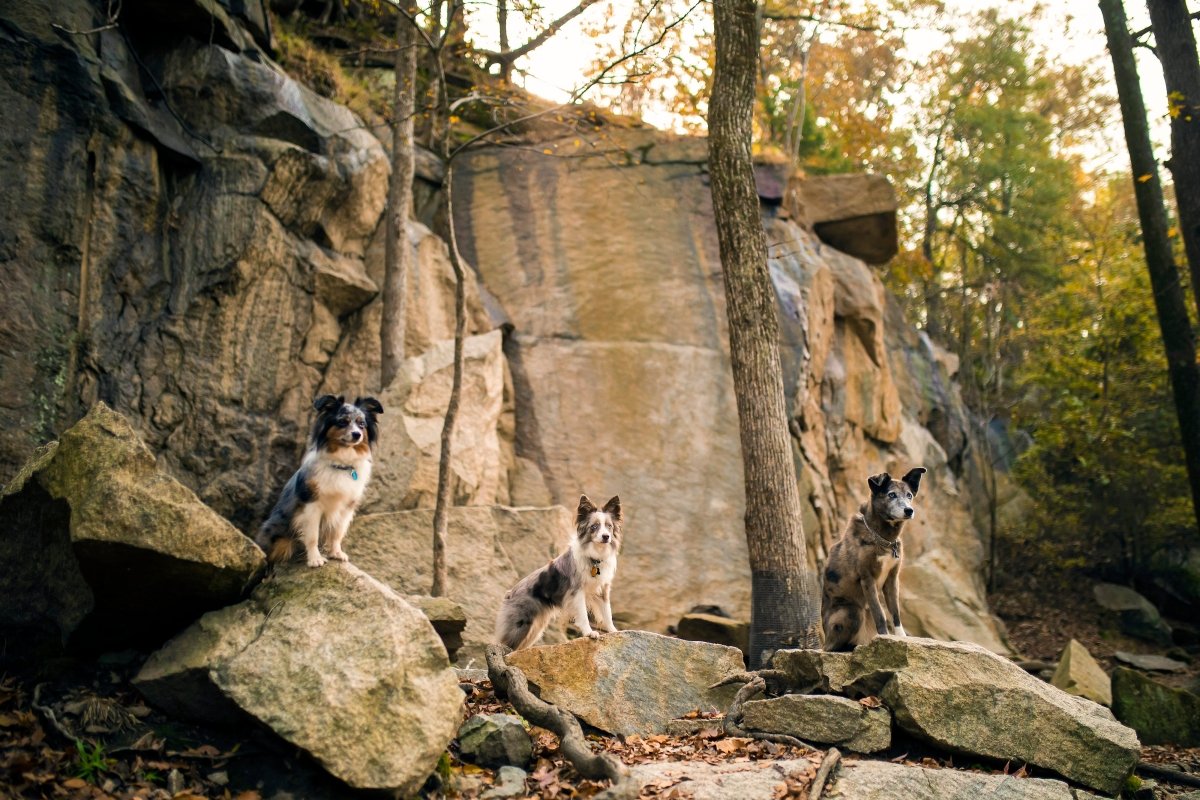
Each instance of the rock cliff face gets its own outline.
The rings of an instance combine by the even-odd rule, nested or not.
[[[506,346],[516,397],[515,454],[537,465],[555,502],[569,505],[579,493],[622,496],[628,531],[613,608],[630,624],[661,630],[696,603],[715,603],[737,614],[748,614],[749,581],[744,538],[741,457],[728,355],[723,290],[702,141],[633,131],[614,139],[618,157],[572,158],[514,149],[478,151],[456,172],[456,221],[463,251],[514,326]],[[801,223],[819,216],[800,183],[782,206],[766,206],[771,273],[778,296],[785,379],[812,561],[818,564],[866,495],[866,476],[921,465],[929,469],[915,520],[905,531],[904,619],[913,634],[969,640],[1003,651],[1002,636],[986,608],[980,570],[984,550],[972,514],[972,447],[966,415],[953,383],[953,359],[907,325],[871,267],[825,244]],[[572,142],[546,147],[561,156],[574,155]]]
[[[269,27],[214,0],[125,1],[121,28],[85,33],[104,24],[103,2],[11,3],[0,16],[0,98],[10,121],[0,131],[0,164],[9,189],[0,200],[0,477],[6,482],[29,454],[101,399],[130,418],[162,466],[245,532],[253,529],[298,461],[313,397],[322,391],[384,397],[379,479],[368,492],[368,511],[389,512],[432,505],[441,411],[448,388],[453,291],[444,242],[413,221],[416,261],[409,288],[408,366],[393,387],[379,387],[380,225],[389,169],[385,149],[354,114],[297,84],[268,58]],[[604,158],[560,158],[520,149],[476,151],[456,169],[456,223],[478,280],[468,286],[467,388],[453,468],[457,503],[573,506],[579,494],[623,496],[628,541],[613,599],[619,623],[660,631],[697,603],[717,604],[736,616],[749,613],[741,464],[727,346],[722,285],[701,141],[636,130],[621,134]],[[920,464],[930,469],[909,538],[904,604],[909,631],[1004,647],[983,599],[975,446],[953,383],[953,360],[907,326],[870,267],[818,240],[813,230],[852,249],[858,218],[889,234],[886,197],[829,199],[783,184],[766,205],[797,462],[815,566],[864,495],[866,475]]]

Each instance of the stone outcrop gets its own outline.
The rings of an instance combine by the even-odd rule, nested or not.
[[[872,753],[888,748],[891,743],[891,713],[876,702],[874,707],[849,699],[832,695],[808,695],[788,694],[765,700],[753,700],[744,704],[742,726],[749,730],[791,735],[806,742],[834,745],[842,749],[864,753]]]
[[[749,644],[749,623],[743,620],[737,620],[715,614],[701,613],[684,614],[676,626],[676,635],[682,639],[692,641],[702,641],[736,647],[748,656]]]
[[[565,547],[573,519],[565,508],[511,508],[495,506],[454,508],[449,511],[447,555],[448,597],[462,607],[467,619],[459,661],[483,663],[483,647],[492,640],[496,616],[505,593],[522,577],[546,563]],[[346,550],[353,563],[402,594],[426,594],[431,587],[433,512],[429,508],[403,512],[363,515],[356,518],[346,540]],[[547,641],[562,641],[559,628],[547,633]]]
[[[737,618],[749,616],[741,473],[714,465],[739,463],[740,448],[728,358],[724,301],[702,140],[675,139],[650,132],[613,132],[611,143],[628,154],[621,162],[586,158],[587,144],[552,142],[561,159],[515,149],[483,149],[464,157],[455,172],[456,222],[463,250],[514,330],[505,342],[516,398],[514,455],[535,465],[555,502],[570,506],[580,493],[621,496],[626,513],[626,539],[613,607],[634,626],[663,631],[696,603],[720,605]],[[971,641],[1002,652],[1008,648],[987,607],[981,580],[982,538],[973,515],[986,509],[971,426],[953,382],[954,360],[908,326],[870,267],[824,243],[794,220],[768,219],[772,276],[779,301],[782,354],[804,513],[814,570],[866,494],[867,475],[922,465],[930,470],[907,535],[902,615],[909,632]],[[875,200],[863,213],[885,213],[886,202]]]
[[[103,3],[23,3],[6,9],[0,99],[12,119],[0,134],[0,158],[10,190],[0,201],[0,259],[5,265],[0,305],[0,339],[21,344],[0,351],[0,482],[7,481],[36,445],[52,438],[99,398],[130,418],[163,467],[244,531],[252,532],[299,461],[315,395],[327,390],[351,395],[378,391],[378,289],[382,275],[382,240],[376,232],[386,198],[389,167],[384,148],[357,116],[293,80],[269,59],[250,13],[232,14],[211,0],[142,5],[116,29],[85,36],[61,35],[51,24],[84,31],[103,24]],[[453,336],[453,278],[443,243],[414,221],[414,267],[410,272],[407,341],[414,354]],[[467,286],[470,334],[490,329],[473,282]]]
[[[898,728],[948,751],[1025,762],[1050,769],[1073,781],[1110,794],[1120,790],[1140,755],[1139,742],[1133,730],[1119,723],[1107,709],[1091,701],[1068,694],[1033,677],[1013,663],[977,645],[890,636],[879,637],[849,653],[827,653],[819,651],[779,651],[772,665],[787,672],[793,684],[858,696],[877,694],[891,711]]]
[[[53,628],[63,641],[70,637],[83,645],[116,648],[132,643],[160,643],[203,612],[239,601],[266,564],[260,549],[183,485],[158,469],[154,457],[123,417],[99,402],[86,417],[28,463],[0,493],[0,551],[7,565],[0,583],[0,625],[28,629]]]
[[[714,644],[684,641],[647,632],[629,631],[603,635],[599,639],[579,638],[563,644],[536,647],[511,653],[507,658],[509,664],[523,671],[541,698],[573,713],[588,724],[614,735],[664,733],[670,721],[696,710],[726,709],[737,689],[729,687],[710,689],[713,684],[745,669],[739,650]]]
[[[406,797],[418,790],[457,731],[464,696],[436,633],[422,614],[393,591],[351,565],[333,562],[317,570],[299,566],[281,569],[244,603],[209,613],[149,658],[133,682],[146,698],[164,711],[203,721],[230,724],[254,717],[291,744],[306,750],[332,774],[355,788],[390,790]]]

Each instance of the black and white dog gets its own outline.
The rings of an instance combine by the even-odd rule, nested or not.
[[[345,403],[342,396],[324,395],[313,402],[317,415],[301,465],[285,486],[272,512],[261,528],[256,540],[272,564],[292,560],[297,540],[303,545],[308,566],[317,567],[327,563],[319,548],[323,541],[330,559],[349,560],[340,546],[371,476],[373,451],[378,433],[376,417],[384,412],[381,404],[373,397],[355,399],[353,404]]]
[[[617,632],[612,620],[610,594],[621,544],[622,513],[619,497],[615,496],[598,510],[585,495],[579,499],[575,533],[567,550],[545,566],[525,577],[506,594],[497,618],[496,641],[516,651],[534,645],[559,610],[566,609],[573,614],[576,626],[585,637],[599,638],[600,633],[592,628],[587,614],[590,610],[603,632]]]

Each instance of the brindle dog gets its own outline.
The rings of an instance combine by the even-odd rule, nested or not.
[[[894,480],[887,472],[868,478],[871,500],[862,504],[841,538],[830,551],[824,575],[822,618],[826,651],[848,650],[879,635],[906,635],[899,616],[899,577],[902,561],[901,529],[915,514],[912,503],[926,468],[918,467],[911,470],[900,480]],[[879,596],[881,588],[889,617],[885,617]],[[865,615],[869,608],[872,625],[868,625]]]

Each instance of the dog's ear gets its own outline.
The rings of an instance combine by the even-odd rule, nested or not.
[[[313,408],[322,414],[340,408],[344,401],[343,396],[323,395],[314,400]]]
[[[918,467],[910,470],[902,479],[911,489],[915,497],[918,491],[922,475],[928,470],[922,467]]]
[[[871,489],[873,495],[881,494],[886,492],[890,484],[891,480],[889,473],[885,472],[878,475],[872,476],[868,478],[868,483]]]
[[[613,519],[619,522],[622,520],[621,504],[619,496],[613,496],[605,505],[602,510],[606,513],[613,517]]]
[[[597,510],[593,503],[589,499],[586,495],[581,495],[577,510],[577,522],[581,521],[585,519]]]
[[[360,398],[355,399],[354,405],[372,414],[378,415],[382,414],[384,410],[380,402],[373,397]]]

